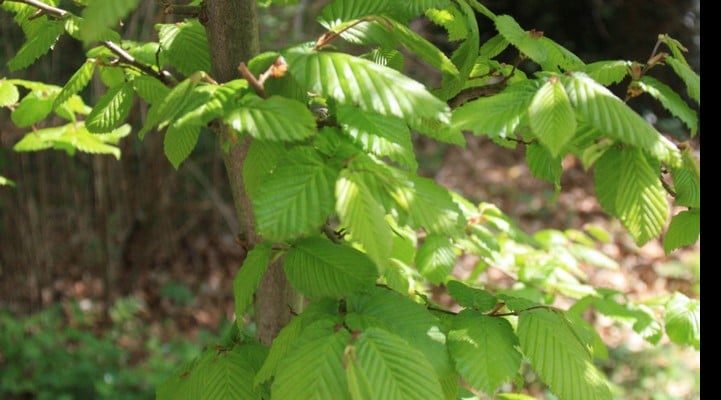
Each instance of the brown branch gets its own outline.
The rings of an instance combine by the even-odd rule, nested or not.
[[[177,81],[166,71],[157,71],[148,65],[138,61],[130,54],[115,43],[108,41],[102,42],[103,46],[110,50],[119,57],[120,61],[139,69],[149,75],[157,77],[160,80],[167,85],[173,85]]]
[[[187,17],[195,18],[199,17],[201,13],[201,6],[181,5],[175,4],[171,4],[166,6],[163,10],[164,13],[170,15],[189,16]]]
[[[13,2],[22,3],[36,8],[42,11],[42,13],[51,15],[63,18],[71,14],[70,12],[47,4],[37,0],[6,0]]]
[[[262,99],[267,97],[262,83],[258,81],[258,80],[252,73],[248,68],[245,62],[241,62],[238,67],[238,70],[241,75],[251,86],[254,90]]]

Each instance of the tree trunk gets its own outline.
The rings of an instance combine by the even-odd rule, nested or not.
[[[247,62],[259,52],[259,33],[256,6],[256,0],[206,0],[204,20],[207,32],[210,50],[212,67],[212,77],[220,83],[239,78],[238,65],[242,62]],[[263,343],[269,345],[272,340],[291,318],[299,303],[299,296],[291,288],[284,274],[280,260],[270,265],[255,295],[254,313],[258,339]],[[246,193],[242,175],[243,165],[252,138],[247,135],[238,141],[227,126],[219,125],[217,131],[221,144],[229,140],[234,142],[223,156],[241,231],[237,232],[243,239],[249,250],[261,240],[255,231],[250,199]]]

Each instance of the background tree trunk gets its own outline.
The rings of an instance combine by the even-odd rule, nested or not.
[[[246,62],[259,53],[259,32],[255,0],[207,0],[204,19],[208,36],[211,58],[213,78],[219,82],[226,82],[239,77],[238,68],[239,62]],[[280,261],[276,261],[268,269],[256,293],[254,305],[254,313],[258,339],[265,344],[270,344],[272,340],[288,322],[292,316],[292,311],[298,311],[299,297],[291,288],[284,274]],[[238,140],[223,155],[234,203],[240,224],[240,235],[249,250],[260,241],[255,231],[250,199],[245,190],[242,173],[242,168],[251,140],[250,135]],[[237,140],[228,127],[220,125],[216,128],[221,143]]]

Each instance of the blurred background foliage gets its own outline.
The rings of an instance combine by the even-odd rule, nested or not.
[[[122,159],[77,153],[74,157],[55,151],[16,153],[11,148],[27,132],[13,126],[6,109],[0,109],[0,174],[16,182],[16,187],[0,186],[0,398],[19,399],[153,398],[153,388],[177,365],[199,353],[202,346],[220,337],[233,313],[231,280],[243,255],[234,238],[237,227],[219,149],[212,134],[203,134],[191,158],[176,172],[163,155],[161,134],[148,134],[142,142],[135,137],[121,141]],[[659,0],[637,1],[607,0],[526,0],[522,2],[487,0],[482,2],[497,14],[512,14],[525,29],[538,29],[588,62],[618,58],[644,62],[653,50],[658,34],[666,33],[687,46],[690,65],[700,73],[700,0]],[[469,160],[480,159],[483,139],[470,140],[467,151],[418,139],[417,145],[423,172],[464,192],[470,199],[493,201],[532,230],[546,223],[562,230],[582,221],[568,217],[579,211],[547,205],[553,189],[535,182],[521,183],[523,153],[495,149],[481,154],[491,157],[480,172]],[[611,347],[611,356],[604,367],[617,387],[619,399],[700,399],[698,355],[665,344],[650,348],[622,341]],[[0,13],[0,76],[38,80],[62,86],[86,57],[81,44],[64,36],[54,50],[26,70],[11,74],[5,64],[23,44],[23,34],[6,12]],[[638,279],[653,287],[652,280],[664,280],[664,289],[685,291],[688,296],[700,297],[698,248],[661,263],[642,259],[646,254],[628,245],[611,256],[626,257],[627,279]],[[300,0],[297,6],[263,8],[260,20],[264,49],[275,49],[291,43],[315,39],[321,32],[314,18],[327,1]],[[154,24],[174,22],[179,17],[164,15],[159,1],[144,1],[121,28],[124,37],[139,40],[157,40]],[[660,109],[640,99],[633,105],[664,132],[685,141],[683,126]],[[412,26],[449,53],[454,45],[445,41],[442,29],[420,18]],[[422,63],[407,60],[405,67],[411,76],[430,84],[430,73]],[[575,193],[574,184],[589,186],[590,175],[570,176],[562,192]],[[148,108],[137,103],[130,118],[138,128]],[[82,94],[93,99],[102,94],[102,84],[96,80]],[[569,200],[573,208],[593,192],[584,191]],[[480,27],[489,39],[495,31],[482,17]],[[682,84],[670,76],[659,77],[679,89]],[[493,181],[499,175],[515,179]]]

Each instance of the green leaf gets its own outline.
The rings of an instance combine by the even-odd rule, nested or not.
[[[557,190],[560,189],[560,179],[563,172],[562,161],[561,157],[553,156],[547,148],[535,142],[534,142],[526,147],[526,161],[530,171],[537,178],[542,179],[554,184]]]
[[[97,68],[98,74],[101,80],[106,86],[110,88],[118,86],[124,84],[126,81],[126,74],[123,68],[118,66],[99,65]]]
[[[130,130],[128,125],[122,126],[109,135],[96,135],[89,132],[85,127],[83,123],[70,123],[63,126],[43,129],[38,130],[27,135],[12,148],[16,151],[35,151],[52,148],[63,150],[72,155],[76,149],[87,153],[100,154],[111,154],[118,160],[121,155],[120,149],[108,143],[113,143],[119,137],[127,135]]]
[[[317,231],[333,212],[335,204],[334,188],[337,172],[323,164],[309,164],[291,163],[281,165],[268,177],[264,184],[259,187],[256,195],[252,199],[258,233],[269,240],[278,241],[288,240],[300,235]]]
[[[534,61],[539,64],[544,64],[548,57],[548,52],[546,48],[539,39],[541,37],[534,37],[531,32],[526,31],[516,22],[514,18],[508,15],[500,15],[495,18],[495,25],[497,30],[506,40],[519,49],[524,54]]]
[[[407,122],[419,121],[424,118],[447,123],[449,117],[447,105],[427,91],[423,85],[390,68],[376,64],[371,61],[341,53],[325,52],[310,52],[299,47],[295,47],[286,51],[284,55],[289,66],[289,72],[300,82],[305,83],[307,90],[325,97],[333,98],[341,104],[355,105],[366,111],[372,111],[382,115],[393,116],[400,118]]]
[[[56,98],[53,105],[53,109],[55,109],[87,86],[93,75],[95,70],[95,62],[91,61],[86,61],[70,78]]]
[[[372,390],[374,399],[416,399],[420,400],[444,398],[439,380],[432,366],[421,352],[400,337],[390,332],[377,328],[367,328],[358,338],[355,347],[359,368],[369,383]]]
[[[493,138],[502,138],[511,137],[523,118],[527,115],[528,109],[539,87],[537,81],[529,80],[508,86],[504,91],[496,95],[476,99],[468,102],[453,111],[451,126],[457,130],[468,130],[477,135],[487,135]]]
[[[247,192],[251,199],[257,197],[257,191],[265,182],[279,162],[286,159],[287,153],[283,143],[277,142],[254,140],[251,143],[243,165],[243,178]]]
[[[424,12],[427,18],[436,24],[443,27],[448,32],[448,41],[457,41],[466,39],[468,36],[467,28],[465,24],[464,16],[458,8],[454,6],[452,6],[442,9],[428,9]]]
[[[112,1],[100,0],[88,0],[87,6],[83,9],[82,14],[83,19],[80,23],[80,33],[83,41],[87,43],[97,40],[106,40],[107,32],[108,28],[116,28],[121,20],[137,7],[139,0],[116,0]]]
[[[281,363],[271,389],[272,399],[305,400],[339,400],[350,399],[343,363],[344,348],[350,339],[350,333],[344,329],[340,331],[316,338],[293,350]]]
[[[630,63],[629,61],[621,60],[615,60],[607,61],[599,61],[588,64],[578,70],[586,73],[588,76],[602,85],[607,86],[620,83],[629,73]]]
[[[142,129],[138,132],[138,136],[142,139],[146,133],[157,126],[160,130],[167,124],[176,118],[176,117],[185,107],[191,100],[191,94],[198,83],[197,79],[190,78],[181,82],[168,92],[162,99],[152,103],[145,120]]]
[[[3,176],[0,176],[0,186],[7,186],[14,187],[16,186],[14,182],[11,180]]]
[[[391,195],[399,206],[410,214],[412,220],[411,224],[415,227],[424,229],[429,233],[437,233],[453,236],[462,231],[464,224],[461,211],[451,197],[447,189],[441,186],[431,179],[422,177],[411,177],[411,187],[396,187]]]
[[[664,314],[666,332],[672,342],[681,345],[692,345],[696,350],[700,350],[700,301],[691,299],[676,291],[666,304],[666,310]]]
[[[337,118],[345,133],[351,137],[367,152],[382,157],[386,156],[393,161],[412,170],[416,170],[418,164],[416,160],[409,128],[402,120],[373,113],[361,112],[355,107],[345,106],[339,106],[337,110]]]
[[[19,100],[19,92],[16,86],[3,78],[0,82],[0,107],[5,107],[13,105]]]
[[[149,104],[154,104],[163,100],[169,93],[171,89],[166,86],[161,81],[154,77],[147,75],[141,75],[134,78],[132,82],[133,83],[133,87],[138,95]]]
[[[582,73],[575,73],[571,76],[561,76],[566,91],[579,116],[587,123],[594,127],[604,134],[647,151],[657,159],[673,166],[679,165],[680,155],[676,146],[657,131],[642,117],[606,88],[597,83]]]
[[[132,108],[134,91],[131,83],[126,83],[111,88],[99,99],[86,119],[86,126],[92,133],[102,133],[111,131],[121,125],[128,117]]]
[[[54,46],[64,29],[63,23],[59,21],[45,21],[35,35],[31,35],[28,39],[12,58],[7,62],[7,66],[11,72],[22,69],[34,63],[40,57],[47,53]]]
[[[682,80],[686,86],[687,94],[700,105],[700,76],[693,71],[687,64],[671,56],[667,56],[664,60]]]
[[[700,207],[700,170],[697,162],[691,150],[684,150],[682,153],[683,161],[681,166],[677,168],[672,168],[673,184],[675,192],[675,204],[683,206],[696,208]]]
[[[353,345],[348,345],[344,351],[344,357],[343,361],[346,369],[346,376],[350,393],[353,400],[373,399],[373,389],[368,379],[358,361],[356,353],[356,347]]]
[[[640,89],[647,93],[660,102],[666,110],[686,124],[690,131],[691,136],[695,136],[698,129],[698,119],[695,111],[691,109],[681,97],[672,89],[668,86],[652,77],[645,75],[637,83]]]
[[[239,108],[229,111],[224,118],[225,122],[238,132],[247,132],[256,138],[264,140],[285,141],[299,141],[314,135],[316,131],[316,122],[312,113],[302,102],[278,96],[272,96],[266,99],[252,95],[248,95],[239,103]]]
[[[650,161],[641,150],[628,148],[622,151],[620,165],[615,166],[620,172],[616,202],[616,209],[619,218],[639,246],[660,235],[664,227],[669,210],[669,206],[665,190],[659,178],[660,166]]]
[[[539,89],[534,96],[529,108],[529,120],[531,128],[539,139],[550,151],[554,157],[559,156],[566,145],[573,137],[576,131],[576,119],[568,97],[562,85],[556,76],[551,76]]]
[[[525,311],[520,314],[517,331],[521,349],[530,361],[533,368],[554,394],[565,400],[584,400],[591,399],[600,400],[612,398],[610,389],[602,373],[593,365],[591,355],[565,317],[560,311],[544,308]]]
[[[235,313],[237,323],[242,324],[244,315],[248,306],[252,303],[255,292],[269,264],[271,255],[271,246],[266,243],[259,243],[249,251],[241,267],[237,273],[233,281],[233,287],[235,303]]]
[[[359,174],[344,169],[336,183],[336,209],[342,226],[348,230],[351,236],[351,240],[359,242],[370,258],[382,270],[386,265],[391,254],[392,242],[392,232],[385,220],[385,211],[382,205],[374,197],[372,192]]]
[[[33,90],[26,95],[12,112],[10,116],[13,123],[18,127],[27,127],[32,125],[47,117],[51,112],[54,99],[59,90],[42,90]]]
[[[422,275],[432,283],[437,284],[444,282],[449,276],[455,265],[457,255],[449,237],[445,235],[436,234],[432,234],[427,236],[416,254],[415,261],[416,267]]]
[[[175,169],[177,170],[182,162],[192,153],[197,143],[201,130],[200,126],[189,126],[178,128],[173,123],[167,130],[164,137],[164,153]]]
[[[522,357],[516,348],[518,344],[518,338],[515,334],[510,323],[503,318],[487,316],[475,311],[463,311],[453,319],[452,326],[448,336],[448,347],[457,369],[465,381],[475,388],[489,394],[496,392],[500,385],[508,381],[517,374],[521,366]]]
[[[584,62],[572,52],[548,37],[542,36],[538,38],[538,39],[545,49],[548,56],[546,60],[542,65],[543,69],[548,71],[557,70],[559,66],[562,70],[567,71],[576,70],[584,66]]]
[[[621,173],[619,166],[622,161],[622,152],[618,149],[614,147],[608,149],[596,163],[594,173],[594,182],[597,200],[605,212],[613,216],[619,217],[616,202],[619,195],[619,185]]]
[[[663,245],[666,255],[676,249],[693,244],[697,241],[700,235],[700,211],[696,208],[695,210],[683,211],[677,214],[673,217],[666,233],[663,239]]]
[[[371,288],[377,276],[377,269],[370,259],[364,254],[348,246],[336,244],[318,237],[302,239],[296,242],[287,254],[283,266],[286,272],[288,279],[295,288],[305,295],[312,297],[319,297],[328,296],[339,297],[351,292]]]
[[[188,76],[197,71],[210,71],[210,54],[205,29],[198,19],[188,19],[187,21],[171,24],[161,24],[157,25],[160,46],[171,65],[184,75]]]
[[[483,312],[491,310],[498,302],[497,298],[489,292],[481,289],[470,287],[459,281],[452,280],[447,283],[449,294],[460,306],[476,310]]]
[[[286,357],[290,349],[296,342],[296,340],[300,335],[303,325],[303,321],[302,317],[297,317],[292,319],[289,323],[285,325],[273,340],[268,354],[263,364],[255,376],[254,385],[257,386],[267,381],[275,375],[278,366]]]

